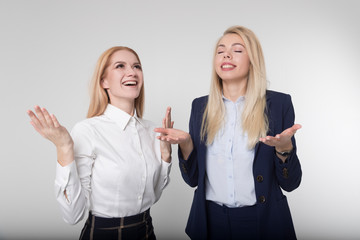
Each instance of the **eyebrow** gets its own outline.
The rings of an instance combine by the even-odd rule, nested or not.
[[[240,45],[245,48],[245,46],[243,44],[239,43],[235,43],[230,46],[233,46]],[[219,44],[218,47],[225,47],[225,45],[223,44]]]
[[[120,63],[125,64],[126,64],[126,61],[125,61],[119,60],[121,61],[117,61],[113,63],[111,64],[113,65]],[[140,62],[134,62],[133,65],[139,64],[140,65],[141,65]]]

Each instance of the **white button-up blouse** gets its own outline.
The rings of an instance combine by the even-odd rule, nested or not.
[[[171,164],[161,160],[160,142],[156,137],[157,133],[154,132],[155,125],[149,121],[139,118],[135,115],[131,116],[123,111],[109,104],[103,115],[84,120],[76,124],[71,132],[74,143],[74,153],[75,161],[64,167],[57,165],[55,184],[55,194],[61,208],[65,222],[72,224],[78,223],[89,209],[95,216],[106,217],[121,217],[135,215],[147,210],[160,198],[162,191],[168,183]]]

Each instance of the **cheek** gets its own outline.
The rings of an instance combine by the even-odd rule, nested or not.
[[[221,68],[222,60],[221,58],[215,58],[213,65],[214,64],[215,71],[218,73],[219,73]]]

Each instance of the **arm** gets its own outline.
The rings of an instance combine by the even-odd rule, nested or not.
[[[196,151],[194,147],[192,139],[191,134],[193,134],[192,124],[191,124],[193,120],[195,115],[193,114],[194,106],[193,106],[191,115],[190,120],[190,133],[178,129],[170,128],[156,128],[154,131],[162,134],[158,138],[159,140],[173,144],[178,144],[179,147],[178,152],[180,168],[184,181],[193,187],[197,185],[197,164],[193,164],[194,162],[196,163]]]
[[[300,163],[296,153],[296,144],[294,136],[297,131],[301,128],[301,125],[294,123],[295,116],[293,107],[290,96],[286,95],[289,97],[285,101],[284,111],[282,115],[283,128],[285,129],[280,133],[274,136],[268,136],[264,138],[260,138],[260,141],[270,146],[273,146],[274,148],[275,169],[277,178],[280,186],[286,191],[291,191],[295,189],[300,185],[302,173]],[[289,156],[282,156],[276,152],[291,152]]]
[[[74,141],[74,162],[68,167],[57,166],[57,173],[55,181],[55,191],[57,200],[60,205],[64,221],[70,224],[76,224],[83,218],[87,210],[90,206],[90,198],[92,190],[91,187],[91,181],[94,162],[96,157],[93,139],[93,132],[91,126],[83,122],[80,122],[75,125],[71,132],[71,135]],[[64,198],[62,194],[63,190],[66,190],[67,194],[67,198]]]
[[[35,113],[30,110],[26,111],[31,119],[31,123],[37,132],[55,144],[57,150],[58,162],[56,171],[55,190],[56,197],[61,206],[64,220],[68,223],[74,224],[81,220],[85,209],[85,198],[81,186],[75,162],[74,161],[74,141],[65,127],[61,126],[55,116],[49,114],[45,108],[40,108],[39,106],[35,106]]]

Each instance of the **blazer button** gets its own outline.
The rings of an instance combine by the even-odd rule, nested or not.
[[[187,174],[187,170],[184,164],[181,164],[182,169],[185,174]]]
[[[287,168],[283,168],[282,172],[283,174],[283,176],[286,180],[288,178],[289,174],[288,173],[288,169]]]
[[[262,175],[258,175],[257,178],[256,178],[259,183],[263,182],[263,176]]]
[[[261,203],[265,203],[266,199],[265,200],[265,196],[260,196],[259,199],[260,204]]]

